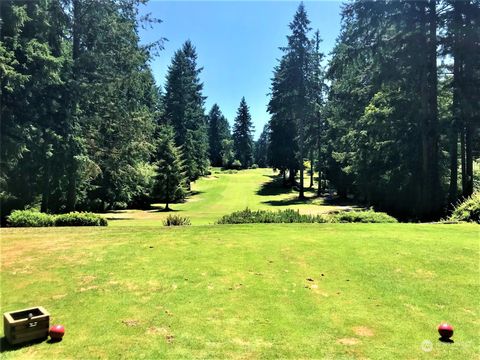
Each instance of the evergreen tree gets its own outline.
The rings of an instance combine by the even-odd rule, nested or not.
[[[180,151],[175,145],[174,134],[173,129],[168,125],[162,127],[159,136],[156,154],[156,176],[152,194],[154,198],[165,203],[165,210],[170,210],[169,205],[174,201],[183,200],[185,196],[185,192],[183,188],[185,178],[183,172],[183,168]]]
[[[254,130],[249,109],[244,97],[242,97],[235,120],[233,132],[234,147],[235,153],[235,158],[240,161],[243,168],[249,168],[253,163],[253,155],[254,147],[252,135],[252,131]]]
[[[209,146],[210,162],[212,166],[222,166],[222,145],[223,141],[231,138],[230,129],[227,119],[222,114],[218,105],[214,104],[211,109],[208,116],[209,132]]]
[[[271,97],[268,106],[268,112],[272,115],[269,122],[270,134],[270,139],[268,153],[269,163],[275,169],[279,169],[284,178],[284,185],[286,185],[285,176],[287,170],[289,170],[291,186],[295,183],[295,178],[293,175],[298,167],[298,163],[296,157],[298,150],[298,144],[296,140],[297,126],[292,113],[289,82],[286,69],[286,60],[284,56],[280,61],[280,63],[275,69],[271,89]]]
[[[269,136],[269,132],[270,132],[268,123],[264,126],[263,130],[255,144],[255,157],[254,155],[255,162],[259,167],[263,168],[268,166],[268,156]]]
[[[281,49],[285,52],[276,70],[272,82],[272,92],[268,110],[272,116],[270,124],[271,132],[271,153],[272,165],[279,168],[283,171],[288,168],[291,183],[295,183],[295,173],[297,169],[300,171],[299,198],[304,199],[304,160],[307,154],[306,130],[309,126],[309,121],[312,117],[311,85],[312,55],[312,43],[308,36],[310,29],[309,20],[302,2],[298,8],[290,25],[291,34],[287,37],[288,43],[286,47]]]
[[[182,148],[184,156],[186,171],[189,181],[194,181],[199,177],[205,175],[208,169],[209,164],[208,153],[208,140],[207,123],[203,107],[205,99],[202,94],[203,84],[200,82],[199,75],[202,69],[197,67],[197,56],[195,48],[190,41],[187,41],[180,50],[176,51],[168,70],[164,99],[163,99],[165,110],[164,117],[164,121],[174,127],[175,135],[176,145]]]

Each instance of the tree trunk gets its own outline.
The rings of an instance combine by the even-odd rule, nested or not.
[[[460,134],[460,138],[461,158],[461,168],[462,188],[462,195],[466,194],[465,193],[465,190],[467,186],[467,179],[466,162],[466,158],[465,137],[465,127],[462,123]]]
[[[478,10],[475,4],[471,2],[467,2],[469,8],[465,9],[465,22],[468,27],[466,28],[464,52],[466,52],[464,62],[465,75],[471,77],[465,84],[465,105],[466,111],[464,111],[465,131],[465,185],[463,189],[463,197],[470,197],[473,193],[473,141],[476,119],[477,114],[475,108],[480,101],[477,96],[478,92],[477,86],[474,79],[478,66],[478,58],[474,55],[474,51],[478,51],[478,41],[472,28],[472,24],[476,23],[478,27]]]
[[[303,121],[304,120],[300,121],[299,138],[299,156],[300,174],[299,195],[299,199],[303,199],[305,198],[304,193],[304,136],[303,125]]]
[[[458,184],[457,180],[458,176],[458,131],[453,123],[450,132],[450,175],[449,194],[448,199],[449,205],[455,205],[457,201],[458,193]]]
[[[73,88],[71,92],[70,127],[68,144],[69,148],[69,156],[68,177],[67,198],[66,205],[67,211],[74,211],[76,206],[77,180],[78,165],[76,160],[77,148],[75,135],[78,98],[78,60],[80,53],[80,35],[81,1],[77,0],[73,0],[72,4],[73,8],[73,27],[72,31],[73,43],[72,53],[73,69]]]
[[[472,124],[469,122],[466,127],[465,142],[465,149],[466,171],[466,178],[465,187],[463,190],[463,197],[470,197],[473,193],[473,143],[472,139],[474,134],[473,135],[474,130]]]
[[[314,184],[314,161],[313,150],[311,150],[310,153],[310,183],[309,188],[313,188]]]
[[[452,111],[453,117],[449,135],[450,145],[450,179],[448,201],[450,206],[456,205],[458,198],[458,126],[461,122],[461,103],[462,69],[463,59],[461,49],[462,36],[460,32],[462,19],[461,10],[457,1],[453,5],[453,19],[454,23],[453,36],[454,40],[453,47],[453,55],[454,59],[453,72],[453,94]]]
[[[47,213],[50,209],[50,204],[49,206],[50,200],[50,159],[46,158],[45,163],[43,174],[42,198],[41,203],[41,212]]]
[[[441,209],[440,196],[440,183],[438,165],[438,120],[437,97],[436,33],[437,19],[435,0],[429,0],[422,9],[422,30],[424,33],[425,54],[426,58],[421,77],[421,99],[423,111],[421,131],[422,153],[421,193],[419,211],[419,216],[426,219],[434,218],[439,215]]]
[[[288,180],[289,186],[294,186],[296,182],[295,175],[295,170],[291,168],[289,170],[289,175]]]

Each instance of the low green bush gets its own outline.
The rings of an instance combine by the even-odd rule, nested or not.
[[[475,193],[471,197],[467,199],[456,207],[451,215],[448,220],[451,221],[458,221],[475,222],[480,224],[480,191]]]
[[[191,222],[189,218],[188,217],[184,217],[177,215],[168,215],[166,219],[163,221],[163,225],[166,226],[182,226],[191,225]]]
[[[84,212],[72,212],[67,214],[55,215],[47,214],[32,210],[14,210],[7,218],[7,224],[11,227],[38,227],[61,226],[107,226],[108,224],[106,219],[96,214]]]
[[[365,211],[345,211],[335,214],[329,215],[330,222],[335,223],[397,223],[398,221],[393,217],[385,213],[381,212],[376,212],[372,210],[367,210]]]
[[[7,218],[7,222],[8,226],[13,227],[45,227],[54,226],[55,216],[37,211],[33,210],[14,210]]]
[[[322,223],[327,222],[325,218],[319,215],[308,215],[300,214],[298,210],[296,211],[291,209],[281,210],[276,212],[272,211],[260,210],[253,211],[247,208],[245,210],[234,212],[221,218],[217,222],[217,224],[234,224],[257,223]]]
[[[252,164],[251,167],[251,169],[257,169],[259,166],[256,164]]]
[[[55,226],[108,226],[108,221],[102,216],[87,212],[70,212],[72,213],[63,214],[55,216]]]

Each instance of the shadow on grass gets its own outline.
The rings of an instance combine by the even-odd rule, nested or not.
[[[440,337],[438,340],[441,342],[445,343],[449,343],[450,344],[454,343],[454,340],[447,338]]]
[[[341,197],[334,195],[332,196],[328,195],[324,197],[324,204],[326,205],[339,206],[344,206],[361,207],[362,204],[352,199]]]
[[[45,341],[47,338],[40,339],[27,342],[13,345],[8,342],[6,337],[2,337],[0,340],[0,353],[9,352],[18,350],[22,348],[28,347],[39,344]]]
[[[311,204],[314,198],[310,198],[300,199],[298,197],[294,197],[294,198],[283,199],[279,200],[274,200],[264,201],[261,203],[266,204],[273,206],[285,206],[294,205]]]
[[[257,195],[266,196],[272,196],[291,193],[291,188],[283,185],[283,181],[281,177],[274,175],[263,175],[271,179],[271,181],[262,184],[260,188],[256,192]]]
[[[109,221],[113,221],[128,220],[133,220],[135,219],[130,217],[124,218],[120,218],[108,217],[104,217]]]

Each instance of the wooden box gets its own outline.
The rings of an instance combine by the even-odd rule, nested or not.
[[[48,338],[50,314],[42,307],[33,307],[30,308],[4,313],[4,335],[10,344],[17,344],[42,339]]]

